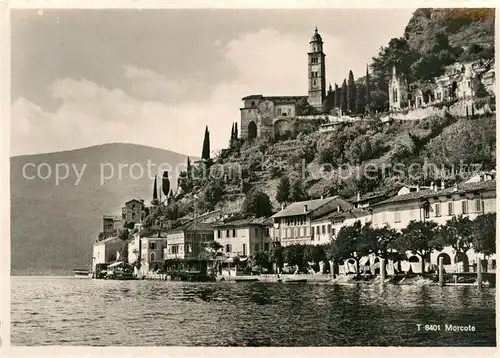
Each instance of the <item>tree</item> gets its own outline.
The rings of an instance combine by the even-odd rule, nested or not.
[[[166,197],[168,198],[171,191],[170,186],[169,176],[168,171],[164,171],[163,173],[162,180],[162,191],[165,196]]]
[[[438,237],[442,246],[451,246],[456,252],[459,257],[464,258],[464,269],[465,273],[469,271],[468,263],[466,252],[472,248],[473,238],[474,238],[472,221],[466,216],[453,216],[452,219],[448,220],[445,225],[441,227]]]
[[[291,192],[290,182],[287,175],[285,175],[281,177],[281,178],[278,185],[276,195],[276,199],[280,204],[289,202],[290,198],[290,190]]]
[[[327,250],[328,251],[327,256],[331,259],[338,261],[342,260],[353,259],[356,261],[356,268],[357,276],[359,276],[359,262],[361,258],[356,252],[357,248],[357,243],[361,236],[361,231],[362,227],[360,221],[356,221],[353,225],[343,226],[339,231],[335,240],[332,240]]]
[[[287,246],[286,246],[284,250],[284,258],[285,262],[289,264],[291,266],[297,266],[300,268],[299,269],[304,267],[304,257],[305,245],[295,244]]]
[[[473,226],[472,231],[472,247],[474,251],[482,253],[489,256],[496,253],[496,213],[489,213],[480,215],[472,222]]]
[[[347,88],[347,84],[345,78],[342,84],[340,100],[340,108],[342,112],[343,116],[344,115],[347,113],[348,107]]]
[[[246,216],[265,217],[269,217],[272,213],[272,205],[269,196],[265,193],[257,189],[252,189],[247,193],[244,201],[242,207],[242,214]]]
[[[295,178],[291,181],[290,192],[290,197],[289,195],[290,200],[295,202],[300,201],[306,200],[307,197],[303,186],[302,180],[299,178]]]
[[[348,78],[347,89],[347,111],[352,114],[356,112],[356,85],[354,81],[354,77],[351,69],[349,72]]]
[[[397,241],[400,235],[398,231],[388,226],[383,226],[385,227],[375,229],[375,235],[377,239],[376,246],[373,252],[379,257],[387,260],[391,257],[396,256]]]
[[[211,181],[204,189],[202,198],[203,198],[202,204],[202,208],[210,211],[215,208],[216,204],[220,202],[224,193],[223,189],[222,184],[217,181]]]
[[[129,230],[125,228],[121,228],[123,229],[120,229],[118,237],[122,240],[125,241],[129,238]]]
[[[239,123],[235,122],[234,127],[234,137],[235,141],[237,141],[239,137],[238,128],[238,124]]]
[[[153,198],[151,204],[154,205],[158,205],[159,201],[158,202],[157,185],[157,178],[155,174],[153,189]]]
[[[368,64],[366,68],[365,87],[365,107],[366,105],[365,111],[368,113],[372,112],[371,111],[371,94],[370,77],[369,73]]]
[[[202,160],[207,160],[207,162],[210,158],[210,137],[208,127],[207,125],[205,131],[203,144],[202,153]]]
[[[341,106],[341,90],[339,86],[335,83],[334,98],[334,107],[336,108],[340,108]]]
[[[270,269],[269,268],[270,264],[270,260],[269,253],[265,251],[260,250],[255,252],[254,253],[251,257],[251,261],[253,266],[259,266],[260,272],[262,272],[262,268]]]
[[[307,267],[310,261],[311,262],[318,264],[325,261],[327,256],[326,253],[326,247],[323,245],[305,245],[303,257],[304,263],[303,261],[303,265]]]
[[[234,128],[235,123],[234,122],[232,123],[231,134],[229,144],[229,148],[232,148],[234,146],[235,134],[235,126]]]
[[[366,89],[365,84],[361,83],[363,84],[358,85],[356,92],[355,111],[356,113],[360,114],[364,114],[366,111],[367,104],[366,103]]]
[[[280,270],[283,268],[284,260],[284,247],[283,247],[277,243],[276,243],[271,250],[269,256],[271,262],[275,264],[277,269]]]
[[[396,243],[396,246],[401,253],[409,251],[420,256],[421,258],[421,268],[423,273],[425,270],[425,259],[426,255],[430,254],[434,249],[438,250],[442,250],[442,245],[440,241],[435,239],[438,232],[438,226],[435,222],[429,221],[411,221],[406,228],[402,229],[401,234]]]

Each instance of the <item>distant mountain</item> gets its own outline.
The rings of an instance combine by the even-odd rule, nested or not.
[[[91,264],[92,250],[92,243],[102,229],[102,214],[120,214],[123,203],[133,198],[143,198],[148,205],[152,197],[153,180],[148,176],[148,162],[153,176],[161,164],[174,170],[177,165],[185,165],[187,156],[181,154],[151,147],[131,144],[114,143],[67,151],[35,155],[24,155],[11,158],[11,267],[13,275],[46,274],[69,274],[73,268],[83,268]],[[69,169],[68,177],[56,183],[55,168],[58,163],[61,178],[66,176],[65,163]],[[175,190],[177,179],[174,172],[170,177]],[[74,167],[82,177],[79,183]],[[50,167],[53,175],[44,180],[48,173]],[[41,176],[37,178],[37,167]],[[24,166],[26,178],[22,175]]]

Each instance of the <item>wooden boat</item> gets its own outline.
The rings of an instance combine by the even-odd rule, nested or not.
[[[295,278],[297,279],[290,278],[292,279],[287,279],[282,282],[287,283],[306,283],[307,281],[307,279],[305,278]]]
[[[260,280],[256,277],[235,277],[234,281],[235,280],[237,282],[253,282],[258,281]]]
[[[90,271],[87,269],[73,269],[73,272],[76,278],[90,278]]]

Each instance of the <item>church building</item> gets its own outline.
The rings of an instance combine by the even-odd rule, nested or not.
[[[316,28],[312,37],[309,43],[308,62],[308,96],[264,96],[260,94],[250,95],[243,98],[243,106],[240,110],[241,114],[241,136],[244,140],[267,136],[273,137],[285,134],[293,129],[293,124],[292,120],[302,115],[299,104],[306,101],[318,111],[322,111],[326,101],[326,78],[325,55],[323,51],[323,41],[321,36]]]

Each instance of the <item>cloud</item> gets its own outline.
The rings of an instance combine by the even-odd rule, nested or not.
[[[307,55],[309,36],[294,36],[268,28],[259,31],[241,34],[238,38],[217,45],[225,54],[225,61],[237,72],[232,80],[221,80],[213,84],[207,84],[193,76],[176,79],[170,79],[149,69],[127,64],[123,65],[123,77],[127,79],[127,86],[123,88],[108,88],[84,79],[65,78],[54,81],[50,89],[53,98],[61,104],[55,111],[47,111],[40,106],[20,97],[12,103],[12,155],[55,151],[111,142],[129,142],[154,146],[196,156],[200,155],[205,124],[210,128],[212,150],[227,147],[232,122],[239,122],[241,98],[248,94],[259,93],[266,95],[307,95]],[[337,39],[323,33],[327,53],[340,44]],[[210,67],[196,70],[210,71]]]

